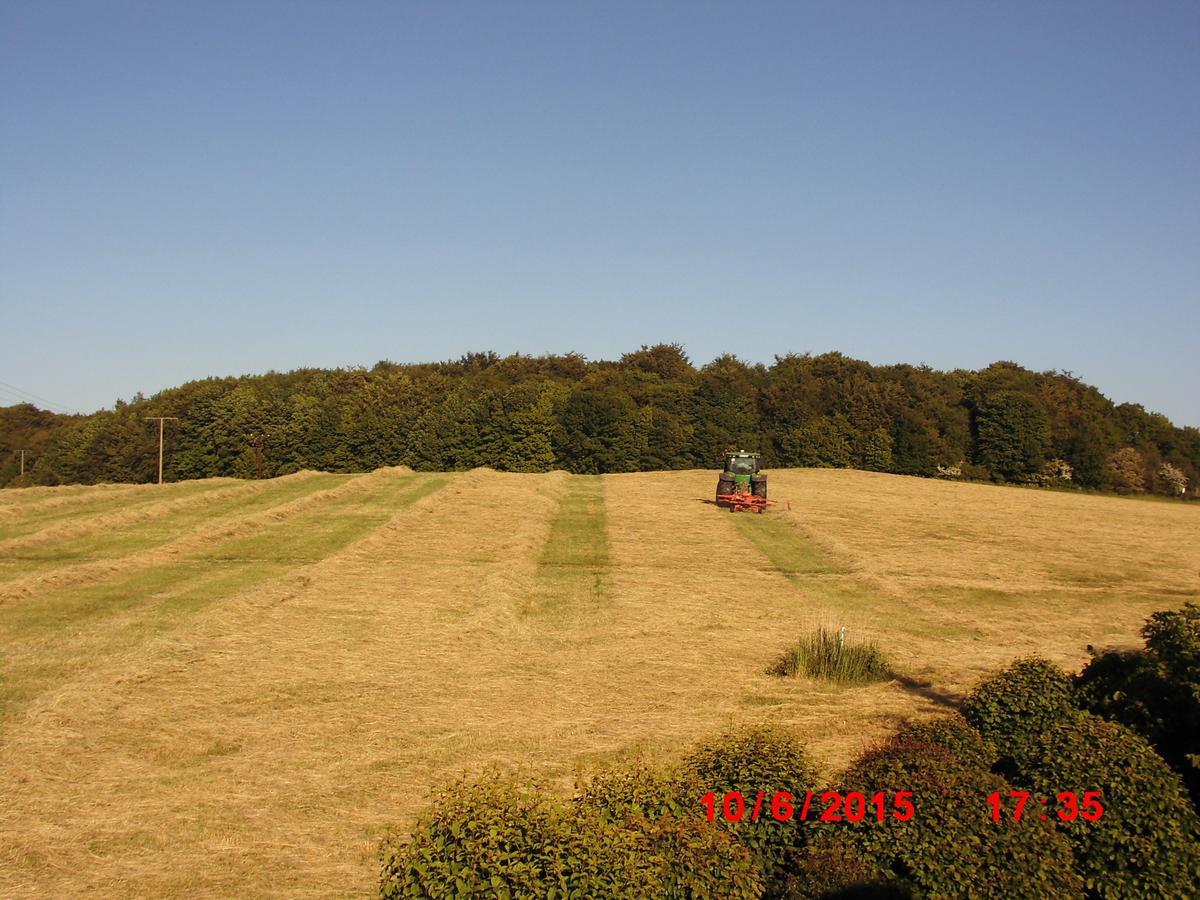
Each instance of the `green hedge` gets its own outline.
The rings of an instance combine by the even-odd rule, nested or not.
[[[1043,733],[1071,716],[1075,709],[1072,698],[1072,685],[1068,675],[1044,658],[1032,657],[1019,660],[977,686],[963,706],[963,716],[987,740],[994,744],[999,754],[1001,767],[1006,773],[1015,770],[1029,747]]]
[[[802,845],[805,834],[797,817],[787,822],[778,822],[769,813],[769,805],[774,794],[781,791],[799,796],[818,787],[815,769],[796,734],[785,729],[771,726],[758,726],[726,733],[714,741],[700,746],[688,756],[685,763],[687,770],[697,778],[705,792],[712,791],[717,795],[718,813],[717,820],[751,851],[764,876],[770,881],[776,880],[790,851]],[[743,794],[747,809],[745,817],[738,823],[727,822],[719,813],[720,799],[730,790]],[[762,816],[757,822],[750,821],[749,813],[760,790],[766,793]]]
[[[1128,726],[1148,740],[1159,754],[1182,776],[1188,787],[1194,807],[1200,810],[1200,606],[1187,602],[1180,611],[1161,611],[1153,614],[1142,631],[1146,644],[1145,650],[1092,652],[1093,659],[1075,679],[1075,702],[1088,711]]]
[[[632,769],[600,772],[577,784],[575,804],[578,809],[603,821],[608,826],[636,827],[647,832],[663,865],[657,890],[662,897],[759,897],[764,889],[761,874],[749,850],[723,829],[706,821],[700,799],[706,789],[691,770],[659,769],[637,764]]]
[[[997,760],[998,752],[994,744],[987,740],[960,715],[955,713],[931,719],[904,723],[896,732],[896,739],[913,743],[925,743],[935,745],[945,750],[961,764],[967,767],[985,771],[990,770]]]
[[[826,841],[810,848],[795,860],[793,870],[787,877],[783,893],[784,900],[880,900],[909,900],[913,895],[912,886],[895,879],[848,844]]]
[[[419,820],[409,841],[384,846],[380,896],[386,898],[414,897],[447,898],[470,896],[521,897],[568,897],[578,891],[588,895],[632,896],[642,885],[654,883],[658,872],[645,831],[602,827],[597,818],[592,824],[574,815],[574,811],[539,791],[498,776],[488,776],[477,782],[460,781],[448,787]]]
[[[1089,889],[1101,897],[1184,897],[1200,883],[1200,821],[1188,800],[1181,780],[1139,735],[1120,725],[1080,712],[1054,726],[1034,742],[1017,778],[1037,796],[1055,797],[1060,792],[1102,791],[1103,816],[1096,822],[1060,822],[1059,827],[1072,843],[1077,867]]]
[[[1054,801],[1061,792],[1102,792],[1105,811],[1099,821],[1059,821],[1056,813],[1050,818],[1071,843],[1076,867],[1090,892],[1101,897],[1175,897],[1187,895],[1180,886],[1200,883],[1200,824],[1179,778],[1145,740],[1128,728],[1081,711],[1072,705],[1071,682],[1065,674],[1043,659],[1024,659],[982,683],[964,704],[964,716],[999,748],[1001,768],[1017,786],[1030,790],[1037,805],[1043,797]],[[1109,659],[1101,669],[1106,673],[1125,672],[1125,662]]]
[[[674,900],[703,897],[758,900],[765,886],[749,850],[702,818],[697,794],[691,815],[675,816],[662,810],[684,799],[665,800],[687,781],[671,774],[640,770],[629,775],[602,776],[583,785],[578,800],[560,800],[536,788],[495,774],[450,785],[421,816],[408,839],[386,841],[382,849],[381,898],[497,897],[502,898],[625,898],[658,897]]]
[[[683,769],[661,769],[638,763],[628,770],[604,770],[578,782],[576,786],[575,801],[580,807],[592,810],[613,822],[623,822],[632,818],[643,818],[654,820],[668,815],[677,818],[703,817],[703,807],[700,800],[706,789],[694,773]]]
[[[1034,819],[992,821],[986,797],[994,791],[1008,792],[1010,785],[1001,777],[965,762],[945,747],[909,736],[897,736],[862,755],[843,777],[842,792],[857,791],[868,797],[884,790],[889,804],[885,822],[878,822],[872,809],[864,822],[819,825],[815,842],[818,847],[840,847],[871,864],[902,891],[911,891],[914,896],[946,897],[1067,898],[1081,895],[1081,882],[1074,872],[1069,844],[1050,823]],[[911,791],[915,810],[909,821],[898,821],[891,813],[896,791]],[[962,744],[972,744],[967,734],[956,734]],[[944,731],[958,732],[953,725]]]

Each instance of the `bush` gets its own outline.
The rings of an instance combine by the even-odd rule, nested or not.
[[[678,818],[703,817],[702,796],[707,790],[692,771],[659,769],[637,764],[630,770],[608,770],[597,773],[577,783],[575,799],[579,807],[593,810],[612,822],[623,822],[638,817],[653,820],[669,815]]]
[[[701,799],[706,790],[693,772],[637,766],[629,771],[616,770],[599,773],[577,785],[575,802],[578,808],[599,818],[610,826],[619,825],[638,827],[646,831],[663,863],[660,891],[662,897],[760,897],[763,890],[762,876],[749,851],[724,830],[705,821]]]
[[[678,817],[661,809],[682,802],[682,795],[670,800],[673,790],[688,783],[684,777],[641,769],[628,776],[601,777],[584,785],[576,801],[561,801],[535,788],[492,774],[474,782],[459,781],[441,793],[405,841],[388,841],[382,846],[381,898],[486,896],[493,897],[659,897],[668,898],[708,897],[748,900],[762,896],[763,880],[749,850],[703,819],[696,793],[691,814]]]
[[[996,675],[982,682],[968,698],[963,707],[963,716],[987,740],[994,744],[1000,756],[1000,766],[1005,773],[1014,770],[1030,745],[1039,735],[1072,715],[1075,710],[1072,702],[1071,681],[1067,675],[1047,660],[1033,657],[1017,661]]]
[[[1078,705],[1091,712],[1131,728],[1150,742],[1156,750],[1183,778],[1196,808],[1200,809],[1200,724],[1200,607],[1188,602],[1179,612],[1162,611],[1152,615],[1142,632],[1147,642],[1145,651],[1109,651],[1099,654],[1090,648],[1093,659],[1075,679],[1075,698]]]
[[[649,824],[649,836],[661,865],[657,889],[653,891],[642,890],[629,896],[636,897],[661,897],[665,900],[683,900],[687,898],[727,898],[731,900],[760,900],[765,890],[763,877],[750,851],[729,834],[699,818],[676,818],[667,816]]]
[[[493,775],[474,783],[462,781],[452,785],[435,800],[431,809],[421,816],[408,841],[383,846],[380,896],[386,898],[414,897],[445,898],[476,894],[503,897],[548,896],[552,889],[618,896],[637,893],[644,885],[658,882],[657,868],[646,833],[633,829],[592,827],[572,814],[572,810],[538,791]]]
[[[885,900],[906,900],[913,895],[908,887],[888,878],[877,866],[846,845],[832,844],[814,848],[797,861],[794,873],[787,877],[783,897],[787,900]]]
[[[997,751],[993,743],[984,739],[960,714],[954,714],[923,721],[906,723],[899,728],[896,735],[896,740],[934,745],[947,751],[957,762],[966,767],[985,771],[990,770],[997,759]]]
[[[817,825],[812,844],[822,853],[842,853],[847,859],[863,861],[857,877],[864,880],[836,885],[843,891],[833,896],[871,896],[863,891],[881,892],[880,879],[891,885],[893,896],[948,897],[1079,897],[1083,885],[1073,869],[1069,844],[1050,823],[1035,819],[991,821],[986,797],[995,790],[1007,793],[1011,786],[1001,777],[963,761],[944,746],[907,736],[897,736],[862,755],[844,776],[842,794],[856,790],[868,798],[883,790],[888,804],[884,821],[879,823],[873,806],[863,821]],[[951,725],[937,730],[957,737],[967,759],[987,755],[982,741],[974,745],[966,732]],[[894,796],[900,790],[911,791],[915,810],[908,821],[894,819]],[[853,866],[842,873],[853,875]]]
[[[1187,892],[1184,886],[1200,884],[1200,820],[1185,796],[1181,780],[1139,735],[1120,725],[1086,713],[1079,712],[1053,726],[1036,739],[1026,755],[1017,778],[1037,796],[1054,798],[1059,792],[1071,791],[1081,798],[1085,791],[1102,791],[1103,816],[1096,822],[1076,821],[1059,823],[1059,828],[1072,843],[1077,868],[1090,890],[1100,897],[1175,897]]]
[[[769,674],[785,677],[805,676],[849,684],[860,684],[884,680],[893,676],[885,655],[874,642],[846,642],[841,633],[822,627],[785,652],[769,670]]]
[[[686,760],[686,768],[697,777],[704,791],[714,791],[719,801],[726,792],[735,791],[742,794],[748,806],[752,806],[759,791],[765,792],[768,804],[775,793],[782,791],[798,796],[816,787],[816,771],[794,733],[776,727],[760,726],[739,731],[728,732],[715,741],[699,747]],[[764,877],[770,881],[779,875],[789,849],[800,846],[804,838],[798,821],[780,822],[765,814],[757,822],[751,822],[748,815],[739,822],[732,823],[719,816],[717,820],[751,851]]]

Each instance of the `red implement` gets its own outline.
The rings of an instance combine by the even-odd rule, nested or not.
[[[755,511],[762,514],[768,506],[775,505],[777,501],[773,501],[748,493],[733,493],[731,494],[718,494],[716,498],[719,504],[727,506],[731,512],[742,511]]]

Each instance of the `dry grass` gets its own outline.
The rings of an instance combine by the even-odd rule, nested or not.
[[[390,470],[381,470],[366,476],[334,475],[304,472],[267,482],[256,482],[244,489],[254,496],[230,495],[223,491],[215,498],[224,502],[197,507],[194,503],[162,524],[146,517],[143,509],[141,522],[120,527],[88,528],[82,537],[53,543],[51,551],[28,555],[12,553],[5,568],[0,568],[0,604],[37,596],[71,585],[94,583],[117,575],[161,565],[234,535],[255,533],[274,522],[309,510],[345,493],[369,491],[373,480]],[[124,514],[107,512],[98,517],[103,520],[124,518]]]
[[[183,502],[173,513],[125,520],[149,545],[110,564],[64,558],[61,567],[16,578],[34,589],[0,607],[0,895],[340,896],[370,892],[375,878],[374,846],[387,822],[407,822],[441,778],[494,763],[527,766],[568,786],[575,769],[639,754],[668,757],[735,721],[777,720],[800,728],[829,772],[903,716],[926,714],[1008,657],[1036,650],[1074,667],[1089,641],[1131,644],[1146,613],[1200,595],[1200,508],[936,482],[854,472],[797,470],[771,473],[773,494],[792,499],[792,510],[754,517],[717,511],[710,503],[714,472],[681,472],[579,478],[477,472],[434,477],[391,470],[290,499],[277,482],[262,486],[266,507],[237,518],[219,502]],[[931,683],[927,691],[892,682],[850,689],[768,676],[764,670],[799,636],[822,624],[879,644],[900,670]],[[125,493],[102,487],[3,504],[9,525],[32,513]],[[153,545],[153,534],[179,516],[189,516],[187,533]]]

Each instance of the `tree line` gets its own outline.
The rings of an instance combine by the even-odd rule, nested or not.
[[[1135,404],[1116,404],[1068,372],[1034,372],[1007,361],[979,370],[942,371],[907,364],[877,366],[836,353],[776,356],[772,364],[751,364],[727,354],[697,368],[678,344],[657,344],[624,354],[618,361],[590,361],[577,354],[533,356],[472,353],[452,362],[416,364],[379,363],[372,368],[312,369],[195,381],[85,416],[60,415],[25,404],[0,409],[0,485],[152,481],[157,475],[157,430],[144,416],[178,416],[168,427],[166,477],[173,481],[217,476],[272,477],[304,469],[349,472],[402,464],[421,470],[452,470],[486,466],[513,472],[607,473],[715,466],[723,449],[732,446],[761,451],[769,467],[851,467],[883,472],[1195,497],[1200,477],[1200,433]],[[29,450],[24,480],[13,450]]]

